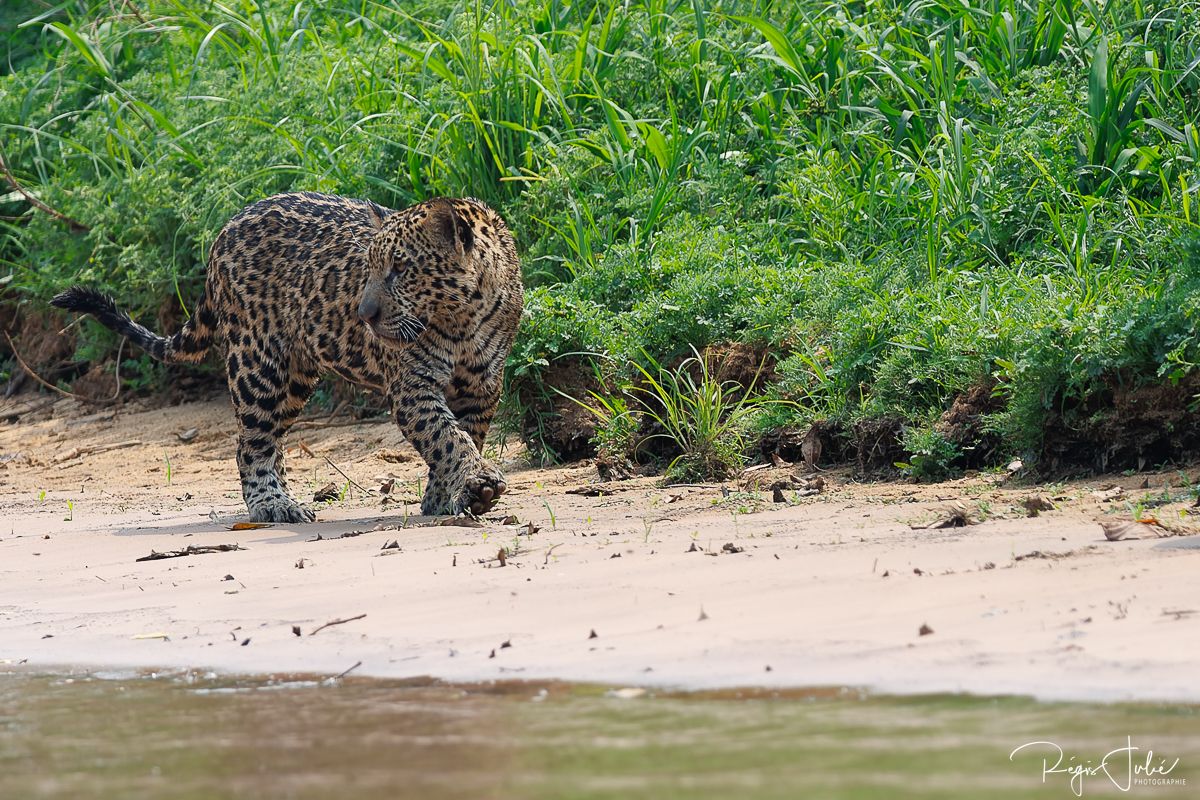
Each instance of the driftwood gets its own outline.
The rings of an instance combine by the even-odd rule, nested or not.
[[[159,552],[151,550],[150,555],[135,559],[139,562],[221,552],[237,551],[248,549],[236,544],[204,545],[190,545],[180,550]]]
[[[365,618],[367,615],[364,613],[353,617],[342,619],[335,619],[324,624],[316,628],[307,635],[312,636],[324,629],[333,626],[343,624]]]

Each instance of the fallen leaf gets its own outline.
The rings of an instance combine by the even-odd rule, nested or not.
[[[313,494],[313,502],[326,502],[336,500],[340,497],[340,490],[334,483],[330,482]]]
[[[922,525],[911,525],[910,528],[914,530],[955,528],[976,524],[976,520],[971,517],[963,506],[956,504],[940,511],[939,516],[929,523]]]
[[[731,543],[725,543],[721,548],[723,552],[734,554],[744,552],[744,548],[736,545],[730,542]]]
[[[1111,502],[1122,498],[1125,492],[1122,487],[1117,486],[1107,489],[1090,492],[1092,497],[1101,502]]]
[[[593,639],[598,638],[598,635],[594,629],[591,629],[588,639]]]
[[[919,629],[919,636],[926,636],[934,633],[934,630],[928,625],[923,623]]]
[[[165,641],[169,640],[168,634],[164,632],[151,633],[137,634],[131,637],[134,640],[147,640],[160,639]]]
[[[292,633],[299,638],[301,635],[301,628],[297,625],[293,625],[291,629]]]
[[[199,432],[198,429],[193,427],[177,434],[180,441],[187,444],[197,438]]]
[[[1054,506],[1053,502],[1044,496],[1038,495],[1025,498],[1022,502],[1022,505],[1025,509],[1028,517],[1034,517],[1038,516],[1040,512],[1054,510]]]
[[[227,528],[232,531],[253,530],[272,527],[272,523],[256,522],[237,522]]]
[[[1107,520],[1098,522],[1104,531],[1105,538],[1110,541],[1147,539],[1162,538],[1170,535],[1168,531],[1160,525],[1131,520]]]
[[[781,488],[777,487],[773,489],[772,498],[772,502],[777,503],[786,503],[786,497]]]
[[[390,495],[394,489],[396,480],[391,478],[381,484],[379,491],[381,495]]]
[[[806,464],[811,469],[815,469],[820,459],[822,451],[822,445],[819,432],[815,425],[808,430],[801,445],[801,453]]]

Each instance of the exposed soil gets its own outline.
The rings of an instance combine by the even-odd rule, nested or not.
[[[1051,471],[1141,469],[1146,466],[1188,462],[1200,457],[1200,371],[1193,371],[1176,384],[1165,382],[1143,386],[1111,377],[1107,391],[1096,394],[1085,408],[1066,415],[1050,412],[1047,423],[1044,456]]]
[[[874,476],[893,476],[897,474],[896,463],[905,460],[907,454],[901,442],[904,421],[897,418],[884,417],[876,419],[862,420],[856,423],[853,428],[853,442],[855,446],[857,470],[859,474],[867,477]]]
[[[706,346],[700,353],[710,377],[721,384],[732,384],[757,394],[778,379],[775,369],[779,358],[765,345],[734,342]],[[698,384],[702,378],[699,366],[694,364],[690,375]],[[677,368],[682,358],[672,367]]]
[[[596,453],[592,439],[596,435],[596,416],[574,400],[589,404],[593,401],[588,391],[599,391],[601,387],[588,362],[581,357],[565,357],[556,360],[545,370],[540,386],[528,381],[519,388],[519,401],[524,412],[522,438],[538,457],[567,462],[588,458]]]
[[[963,466],[976,469],[993,465],[998,457],[1002,442],[998,435],[986,429],[985,416],[1002,410],[1004,404],[1002,398],[995,393],[995,382],[988,381],[977,384],[956,398],[934,427],[936,431],[942,434],[946,439],[959,447],[963,455]]]
[[[850,470],[813,471],[781,461],[719,484],[664,487],[653,477],[599,485],[594,465],[535,470],[521,447],[493,445],[511,486],[495,512],[479,522],[414,516],[424,466],[389,423],[304,419],[289,439],[289,481],[302,500],[334,483],[316,524],[233,530],[245,517],[233,460],[236,426],[227,400],[153,409],[135,402],[99,411],[62,398],[27,396],[0,407],[0,485],[0,659],[45,668],[70,664],[199,667],[236,671],[337,673],[361,660],[357,674],[453,679],[546,678],[691,687],[853,685],[898,692],[1028,693],[1043,697],[1200,699],[1194,676],[1200,613],[1194,589],[1200,554],[1187,482],[1176,469],[1043,488],[1023,485],[1004,475],[976,476],[930,486],[858,482]],[[1109,541],[1099,521],[1143,537]],[[885,428],[875,438],[881,454],[891,441]],[[1130,519],[1135,508],[1158,523]]]

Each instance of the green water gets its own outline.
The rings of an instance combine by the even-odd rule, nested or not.
[[[1052,775],[1042,784],[1042,750],[1008,759],[1013,748],[1032,740],[1053,740],[1078,761],[1097,760],[1132,737],[1134,745],[1180,762],[1168,776],[1187,785],[1135,785],[1123,793],[1103,775],[1084,778],[1083,797],[1200,797],[1200,709],[1192,706],[1043,704],[1020,698],[870,697],[851,691],[662,693],[622,699],[595,687],[524,683],[454,686],[347,678],[340,682],[227,678],[54,676],[0,673],[0,798],[119,798],[590,798],[955,798],[1072,798],[1067,775]]]

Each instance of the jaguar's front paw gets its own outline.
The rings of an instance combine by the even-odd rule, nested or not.
[[[476,515],[484,514],[492,509],[500,497],[507,489],[507,485],[502,475],[493,468],[486,468],[467,478],[460,500],[461,509]]]
[[[251,522],[289,523],[310,523],[315,521],[315,512],[298,504],[287,497],[279,497],[262,501],[249,508]]]

